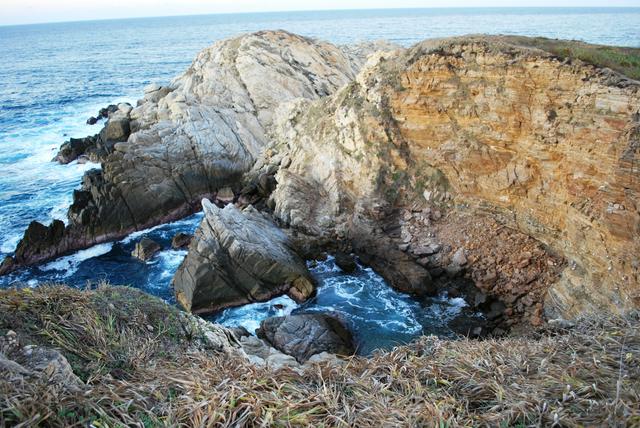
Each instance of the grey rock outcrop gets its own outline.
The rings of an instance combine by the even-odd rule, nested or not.
[[[351,334],[341,321],[331,315],[314,313],[312,314],[303,314],[289,315],[282,317],[271,317],[261,322],[260,328],[257,332],[257,336],[265,340],[275,348],[288,355],[292,356],[300,363],[307,361],[311,356],[325,352],[346,356],[351,355],[355,352]]]
[[[180,249],[188,247],[192,240],[193,236],[189,234],[181,232],[180,232],[175,235],[172,239],[171,245],[173,249]]]
[[[303,260],[296,254],[287,237],[270,219],[250,206],[241,211],[232,204],[220,209],[205,198],[202,203],[205,215],[195,234],[187,255],[173,279],[173,285],[177,300],[185,309],[195,313],[205,313],[257,301],[262,301],[287,293],[297,301],[303,301],[314,293],[314,284]]]
[[[218,42],[201,52],[187,70],[167,86],[150,85],[136,108],[108,111],[109,122],[103,131],[107,140],[115,136],[121,141],[113,144],[112,152],[102,160],[102,170],[90,172],[84,177],[82,189],[75,192],[73,205],[69,209],[69,225],[59,239],[43,251],[27,250],[15,254],[11,269],[41,262],[61,254],[98,243],[123,237],[132,232],[184,217],[199,209],[202,197],[213,198],[218,190],[238,183],[243,173],[249,170],[266,145],[274,113],[280,104],[299,98],[316,99],[330,94],[353,79],[373,45],[347,53],[334,45],[280,31],[263,31]],[[123,115],[131,119],[127,122],[121,120]],[[132,134],[125,139],[127,128]]]
[[[161,245],[149,238],[144,237],[136,244],[134,249],[132,252],[132,256],[142,261],[147,261],[151,259],[155,254],[161,250]]]

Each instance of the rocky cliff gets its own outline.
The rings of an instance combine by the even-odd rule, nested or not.
[[[312,235],[344,237],[358,247],[364,236],[386,236],[433,272],[461,273],[474,281],[486,294],[497,296],[507,304],[507,314],[526,314],[535,324],[541,321],[544,301],[549,315],[571,317],[583,311],[628,309],[640,304],[639,266],[640,234],[638,153],[640,146],[640,84],[612,71],[527,46],[529,38],[469,37],[426,41],[406,51],[374,55],[354,81],[330,97],[313,102],[301,100],[278,111],[272,151],[287,159],[276,175],[278,185],[271,197],[275,213],[284,223]]]
[[[89,172],[84,177],[81,190],[75,192],[73,205],[69,209],[69,226],[65,228],[56,223],[47,228],[39,224],[32,224],[17,248],[14,257],[4,261],[0,273],[5,273],[21,266],[35,264],[67,252],[125,236],[133,231],[183,217],[199,209],[202,197],[214,198],[220,188],[230,185],[237,186],[243,173],[250,169],[268,141],[265,134],[272,121],[272,113],[280,103],[299,98],[314,99],[328,95],[353,79],[368,53],[381,47],[387,48],[391,45],[369,43],[346,49],[281,31],[263,31],[219,42],[201,52],[187,70],[166,87],[152,85],[146,88],[144,97],[128,115],[131,134],[127,141],[114,144],[112,153],[102,160],[102,169]]]
[[[597,64],[601,48],[583,44],[517,37],[467,37],[425,41],[413,47],[374,53],[360,72],[365,55],[381,47],[341,48],[282,32],[262,32],[220,42],[200,54],[189,69],[167,87],[149,87],[139,106],[130,112],[131,135],[127,142],[117,143],[100,170],[87,174],[70,210],[70,226],[31,224],[14,257],[3,264],[3,272],[188,214],[206,197],[270,211],[300,254],[307,257],[324,250],[356,253],[398,289],[419,295],[443,289],[466,295],[492,316],[517,319],[523,316],[538,325],[547,316],[573,317],[582,312],[624,310],[640,305],[639,262],[638,152],[640,145],[640,83]]]

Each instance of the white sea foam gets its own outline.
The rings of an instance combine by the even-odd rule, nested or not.
[[[23,236],[19,235],[13,235],[8,238],[4,241],[0,247],[0,252],[5,253],[10,253],[14,251],[17,245]]]
[[[289,315],[298,305],[292,299],[287,296],[281,296],[266,302],[261,302],[245,305],[241,307],[225,309],[215,321],[228,327],[242,326],[252,333],[259,327],[262,320],[268,317]]]
[[[200,212],[189,217],[170,223],[162,224],[146,229],[134,232],[130,234],[119,242],[123,244],[127,244],[132,242],[143,236],[162,229],[165,229],[177,232],[177,229],[186,228],[195,229],[202,219],[204,213]]]
[[[175,273],[177,269],[187,254],[187,250],[176,250],[172,249],[170,250],[166,250],[159,253],[157,259],[158,259],[162,269],[160,276],[161,279],[171,278]]]
[[[81,263],[89,259],[103,255],[111,251],[114,243],[103,243],[77,252],[71,255],[59,258],[40,267],[41,270],[46,271],[59,271],[64,273],[60,277],[67,277],[75,273],[78,269]]]

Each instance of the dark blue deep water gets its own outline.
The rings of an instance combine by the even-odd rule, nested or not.
[[[407,46],[426,38],[477,33],[533,35],[581,40],[594,43],[640,47],[640,9],[558,9],[446,9],[346,11],[246,14],[121,20],[0,27],[0,258],[12,253],[26,226],[34,219],[48,224],[53,218],[64,219],[73,189],[78,187],[84,171],[97,165],[58,165],[50,161],[60,144],[69,137],[81,137],[98,132],[98,128],[85,125],[85,120],[106,104],[124,101],[135,103],[145,85],[153,82],[164,83],[185,69],[199,50],[222,38],[264,29],[282,29],[343,44],[367,40],[386,39]],[[254,328],[267,315],[297,311],[331,310],[342,314],[354,331],[363,352],[407,341],[423,333],[447,334],[446,322],[460,312],[464,304],[461,300],[443,298],[420,302],[390,290],[376,274],[362,267],[353,277],[341,274],[330,260],[313,268],[313,273],[322,285],[316,298],[301,308],[286,298],[227,311],[218,317],[222,322]],[[178,231],[193,232],[200,217],[196,215],[176,223],[158,227],[144,233],[164,245],[165,250],[147,264],[135,261],[129,255],[141,232],[120,242],[100,245],[23,272],[0,278],[0,287],[23,281],[33,286],[44,281],[57,281],[79,286],[104,279],[116,284],[128,284],[172,301],[169,283],[186,252],[170,250],[170,238]]]

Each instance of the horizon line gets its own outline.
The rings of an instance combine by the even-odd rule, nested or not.
[[[323,12],[371,11],[431,10],[480,9],[586,9],[636,9],[640,10],[640,6],[505,6],[480,6],[476,7],[462,6],[452,6],[446,7],[436,6],[434,7],[389,7],[367,8],[342,8],[320,9],[300,9],[278,10],[252,11],[226,12],[218,12],[194,14],[189,13],[185,14],[156,15],[142,16],[135,16],[119,18],[93,19],[83,19],[67,21],[62,20],[56,21],[42,21],[11,24],[0,24],[0,28],[5,27],[33,26],[51,24],[63,24],[116,21],[143,19],[174,18],[237,15],[266,14]]]

